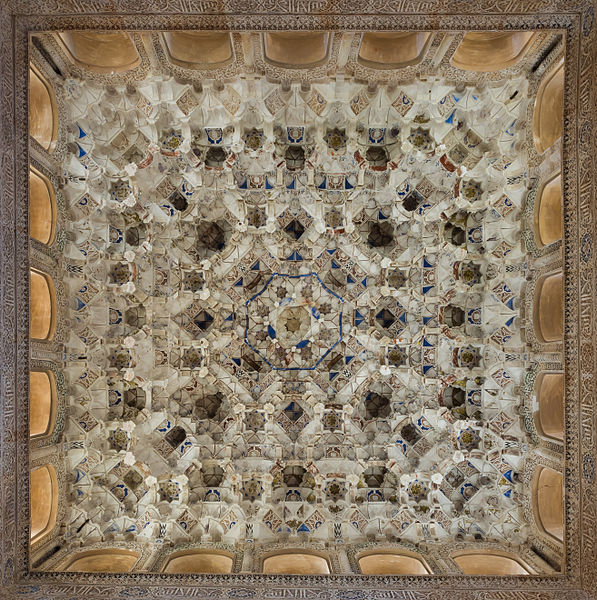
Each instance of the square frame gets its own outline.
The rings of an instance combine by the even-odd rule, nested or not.
[[[0,12],[1,128],[1,159],[0,294],[2,299],[0,371],[1,400],[0,463],[2,482],[0,493],[0,564],[2,583],[0,598],[86,598],[123,597],[137,599],[190,597],[233,598],[295,598],[342,599],[389,598],[410,600],[443,598],[447,591],[462,599],[525,600],[591,598],[597,589],[597,485],[595,469],[597,425],[595,399],[597,322],[595,311],[595,186],[597,171],[592,136],[597,107],[597,69],[593,1],[571,0],[560,6],[554,0],[481,0],[473,4],[465,0],[375,0],[363,6],[354,0],[149,0],[144,6],[134,0],[6,0]],[[565,573],[554,576],[502,577],[438,576],[403,577],[350,575],[298,576],[252,574],[179,576],[143,573],[109,575],[35,572],[29,570],[29,501],[29,463],[28,406],[29,358],[28,118],[29,34],[37,31],[77,29],[134,30],[195,29],[232,30],[391,30],[398,29],[416,30],[565,29],[566,68],[564,94],[564,128],[562,138],[562,168],[564,199],[564,332],[565,398],[574,400],[566,403],[565,488]]]

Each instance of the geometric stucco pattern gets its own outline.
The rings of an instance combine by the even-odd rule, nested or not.
[[[592,8],[587,2],[567,7],[567,15],[557,15],[557,8],[548,3],[537,2],[525,9],[530,14],[514,17],[509,16],[510,7],[502,4],[477,7],[478,12],[457,21],[452,15],[445,15],[445,23],[433,23],[433,27],[502,27],[506,22],[512,26],[563,27],[567,29],[567,85],[565,99],[565,131],[562,150],[566,186],[564,261],[566,281],[566,315],[564,361],[567,372],[567,397],[578,400],[567,405],[566,466],[566,577],[535,579],[528,582],[506,579],[502,581],[455,578],[452,583],[462,597],[479,597],[477,590],[500,590],[500,598],[563,597],[589,597],[580,590],[593,590],[595,579],[593,555],[595,530],[594,454],[593,376],[594,372],[592,296],[594,271],[591,244],[594,229],[593,208],[590,202],[593,192],[590,121],[594,113],[594,75],[588,62],[594,38]],[[64,7],[45,5],[48,16],[18,16],[16,30],[12,30],[10,14],[2,13],[2,29],[8,33],[2,43],[3,81],[11,80],[14,71],[16,87],[6,85],[7,93],[2,103],[4,140],[11,151],[2,174],[4,219],[2,234],[5,282],[3,307],[4,317],[5,371],[8,375],[2,394],[5,428],[2,439],[2,465],[5,484],[2,491],[3,545],[3,571],[7,597],[14,597],[15,591],[34,597],[99,597],[108,593],[125,593],[129,597],[149,597],[156,593],[173,595],[207,593],[215,597],[258,597],[274,594],[294,597],[298,594],[316,593],[321,597],[407,597],[436,597],[438,586],[446,587],[446,582],[436,577],[408,581],[408,592],[399,591],[407,585],[402,582],[398,584],[387,578],[356,579],[351,577],[334,577],[333,590],[317,578],[283,577],[270,579],[271,585],[257,575],[239,575],[214,583],[214,578],[195,577],[192,585],[181,583],[172,585],[141,575],[125,575],[104,579],[86,590],[67,576],[25,574],[25,555],[21,554],[27,534],[27,509],[20,502],[18,514],[15,510],[17,493],[26,492],[28,465],[22,452],[27,446],[27,440],[11,432],[25,431],[26,413],[14,407],[26,405],[26,388],[22,357],[27,356],[26,309],[17,314],[12,307],[27,306],[24,278],[15,277],[26,265],[27,236],[14,240],[14,231],[27,231],[26,227],[14,227],[25,219],[26,195],[13,183],[25,180],[27,135],[23,110],[26,86],[26,39],[24,33],[29,28],[58,29],[62,27],[88,26],[83,16],[63,18],[60,14]],[[197,360],[209,369],[214,365],[208,347],[200,342],[209,337],[201,332],[224,324],[228,315],[213,315],[199,302],[192,306],[192,315],[178,311],[171,314],[171,320],[190,340],[197,340],[198,352],[184,355],[184,349],[169,357],[190,370]],[[308,7],[313,16],[291,21],[293,27],[312,28],[316,26],[318,13],[326,14],[326,27],[363,27],[362,17],[357,17],[358,9],[340,11],[338,6],[315,2]],[[313,326],[314,314],[308,319],[291,301],[288,309],[277,310],[276,319],[289,334],[281,347],[291,351],[306,338],[297,334],[306,334]],[[271,27],[275,21],[266,8],[251,3],[251,15],[242,14],[244,7],[228,6],[227,27]],[[262,345],[257,329],[254,343],[247,344],[249,329],[258,325],[259,311],[252,313],[247,302],[244,328],[237,333],[238,341],[254,353],[248,356],[269,360],[271,369],[280,364],[271,361],[268,344]],[[408,13],[423,10],[420,6],[387,6],[373,7],[372,27],[393,27],[391,12],[405,13],[405,19],[420,26],[430,26],[431,22],[420,17],[408,17]],[[224,22],[216,15],[186,17],[185,27],[205,27]],[[126,17],[126,27],[148,27],[151,21],[142,14]],[[101,2],[95,8],[99,11],[133,12],[140,9],[123,2],[106,9]],[[542,351],[546,359],[541,364],[552,365],[558,348],[537,348],[540,363]],[[282,23],[295,12],[301,13],[305,8],[281,3]],[[126,351],[105,357],[114,369],[124,364]],[[157,27],[167,27],[177,22],[178,17],[160,15],[155,22]],[[107,12],[96,20],[99,28],[115,23],[115,16]],[[332,319],[329,329],[339,336],[329,344],[344,340],[344,330]],[[374,316],[374,327],[378,327],[380,314],[381,325],[387,325],[391,319],[386,312],[378,311]],[[187,8],[156,3],[156,9],[166,14]],[[310,266],[302,273],[314,281],[322,276]],[[305,224],[296,219],[300,226],[293,224],[285,235],[295,236]],[[8,8],[18,13],[29,13],[29,7],[15,3]],[[347,299],[337,291],[334,302],[341,305],[343,315]],[[69,13],[79,13],[82,8],[76,2],[68,5]],[[543,11],[551,13],[548,22],[532,14]],[[121,443],[121,437],[107,437],[103,440],[112,445]],[[378,218],[374,233],[383,238],[383,229]],[[205,286],[198,278],[190,277],[187,284]],[[434,3],[430,9],[440,13],[447,8]],[[484,15],[490,9],[501,15],[496,19]],[[291,299],[298,292],[292,285],[286,291]],[[256,291],[267,295],[272,282]],[[239,409],[236,418],[237,423],[248,415]],[[322,361],[328,357],[326,346],[320,350]],[[215,9],[210,3],[203,7],[207,13]],[[222,226],[223,236],[235,234]],[[33,153],[43,158],[40,148],[33,148]],[[369,228],[363,232],[367,241],[372,232]],[[212,229],[208,233],[218,238],[221,233]],[[258,425],[259,418],[255,414],[250,423]],[[272,420],[263,406],[264,419]],[[380,372],[375,381],[383,381],[384,374]],[[19,578],[16,591],[9,589]],[[277,213],[275,226],[282,227]],[[578,209],[583,216],[582,221],[577,220]],[[94,581],[89,575],[80,580]],[[580,91],[580,102],[577,109],[576,100]],[[185,403],[177,402],[179,412]],[[317,393],[323,388],[315,382]],[[578,122],[579,128],[573,131],[573,124]],[[381,257],[385,258],[382,251],[374,250]],[[10,346],[16,338],[18,347]],[[113,276],[121,277],[117,268]],[[17,129],[12,129],[11,123],[17,123]],[[210,267],[208,278],[214,276]],[[272,270],[280,275],[286,271]],[[325,412],[326,400],[321,403]],[[17,395],[23,402],[15,402]],[[123,263],[132,264],[123,257]],[[17,459],[17,447],[21,456]]]
[[[68,383],[69,417],[63,436],[71,482],[65,540],[87,545],[105,538],[180,542],[273,543],[283,538],[345,543],[372,539],[434,544],[456,538],[500,541],[516,547],[527,540],[520,475],[528,441],[518,407],[524,371],[533,360],[520,337],[520,296],[526,269],[520,241],[520,218],[528,184],[523,128],[516,127],[527,104],[524,80],[516,77],[485,91],[419,81],[391,91],[323,80],[304,93],[298,84],[288,90],[259,79],[236,78],[219,90],[206,83],[200,93],[169,79],[148,77],[135,87],[108,89],[69,79],[65,82],[68,146],[63,163],[68,219],[62,278],[71,301],[61,317],[70,323],[63,368]]]

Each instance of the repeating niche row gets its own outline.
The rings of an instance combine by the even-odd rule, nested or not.
[[[462,572],[468,575],[518,575],[533,574],[534,570],[516,555],[495,550],[474,549],[458,551],[452,554],[452,558]],[[433,573],[425,561],[420,555],[413,552],[403,551],[380,550],[362,554],[357,559],[360,572],[366,575],[395,575],[400,576],[427,575]],[[266,574],[291,574],[295,575],[328,574],[332,572],[329,556],[324,552],[291,549],[264,556],[261,571]],[[222,574],[233,572],[234,555],[224,551],[215,552],[203,549],[175,552],[170,555],[161,569],[162,573],[179,574],[197,574],[201,573]],[[60,570],[68,571],[113,573],[133,571],[140,554],[121,548],[105,548],[98,550],[85,551],[69,557]]]
[[[114,73],[128,71],[139,65],[140,59],[131,34],[126,32],[86,31],[67,31],[56,34],[56,38],[70,60],[78,66],[101,73]],[[529,49],[535,37],[533,32],[516,31],[512,32],[467,32],[452,58],[452,65],[464,70],[493,71],[505,69],[517,63]],[[235,56],[231,33],[224,31],[169,31],[161,34],[168,59],[175,65],[191,69],[220,68],[234,62]],[[378,69],[396,69],[419,63],[423,58],[433,38],[433,32],[417,31],[395,31],[391,32],[364,32],[361,37],[357,60],[366,67]],[[261,32],[261,42],[264,59],[272,65],[289,68],[312,68],[325,64],[330,58],[334,33],[325,31],[287,31],[283,32]]]

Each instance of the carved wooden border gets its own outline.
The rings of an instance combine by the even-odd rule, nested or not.
[[[595,389],[597,324],[594,317],[595,281],[595,162],[592,123],[596,113],[597,65],[595,59],[594,4],[589,0],[530,0],[523,2],[506,0],[372,0],[365,3],[350,0],[97,0],[5,0],[0,9],[0,124],[1,164],[0,279],[1,321],[0,382],[2,426],[0,430],[1,473],[0,502],[0,567],[2,575],[0,598],[186,598],[307,598],[352,600],[374,598],[443,600],[447,592],[460,599],[533,600],[592,598],[597,588],[596,534],[597,524],[596,477]],[[565,119],[562,142],[564,202],[565,341],[566,397],[570,399],[566,412],[566,574],[552,577],[479,577],[449,576],[410,577],[223,575],[166,576],[157,574],[91,575],[60,573],[33,573],[28,571],[28,435],[26,402],[28,394],[28,270],[27,203],[28,151],[27,111],[28,34],[32,31],[93,28],[142,30],[161,29],[326,29],[330,30],[413,29],[445,31],[469,29],[566,29]]]

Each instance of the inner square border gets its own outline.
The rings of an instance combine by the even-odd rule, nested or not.
[[[595,376],[597,369],[594,347],[597,336],[595,313],[594,203],[596,172],[592,123],[596,116],[597,64],[595,58],[594,3],[590,0],[478,0],[370,0],[365,15],[357,0],[148,0],[144,4],[134,0],[5,0],[0,9],[1,133],[0,140],[1,157],[0,292],[2,303],[0,371],[1,414],[0,565],[2,580],[1,598],[27,597],[37,599],[126,597],[131,598],[176,598],[206,596],[213,598],[297,598],[337,599],[394,598],[408,600],[433,600],[453,591],[458,599],[533,600],[592,598],[597,588],[597,515],[595,470],[581,468],[584,461],[594,464],[596,456]],[[28,503],[29,473],[28,398],[29,325],[28,152],[27,102],[28,90],[28,37],[30,32],[63,29],[113,29],[336,30],[401,29],[438,30],[529,29],[565,29],[566,60],[562,152],[564,203],[564,304],[565,308],[564,359],[566,378],[566,413],[565,483],[565,574],[555,576],[495,577],[439,576],[401,577],[346,575],[316,576],[277,576],[257,574],[179,576],[141,573],[115,575],[29,572],[28,563]],[[584,253],[578,253],[584,239]]]

